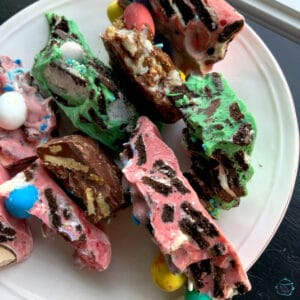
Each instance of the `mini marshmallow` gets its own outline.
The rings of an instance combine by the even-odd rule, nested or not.
[[[69,60],[67,59],[76,60],[80,62],[82,61],[84,56],[85,56],[85,52],[81,46],[77,43],[73,41],[69,41],[65,43],[60,47],[64,61],[65,60]]]
[[[6,130],[14,130],[22,126],[26,120],[27,112],[27,108],[24,97],[18,92],[14,91],[10,91],[5,93],[0,96],[0,127]]]

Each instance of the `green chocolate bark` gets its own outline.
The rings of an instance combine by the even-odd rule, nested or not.
[[[187,127],[184,131],[184,143],[191,153],[192,165],[192,172],[186,175],[191,183],[203,199],[207,201],[207,207],[215,217],[219,215],[218,208],[228,209],[238,205],[240,197],[247,194],[246,186],[253,174],[253,169],[250,163],[250,156],[252,152],[257,132],[255,120],[251,113],[247,111],[246,105],[237,96],[223,76],[219,73],[212,73],[202,77],[193,75],[189,76],[184,86],[174,91],[169,95],[183,113],[183,117]]]
[[[50,33],[47,45],[35,57],[34,65],[32,70],[32,74],[40,89],[44,95],[48,96],[53,95],[58,106],[72,122],[75,127],[88,135],[104,144],[113,150],[118,151],[122,145],[128,138],[132,129],[134,128],[137,115],[135,108],[126,98],[120,90],[118,86],[118,82],[113,77],[110,69],[94,56],[84,37],[75,22],[64,17],[51,13],[46,14],[50,29]],[[76,47],[66,52],[62,51],[62,46],[68,44]],[[75,55],[79,48],[79,55]]]

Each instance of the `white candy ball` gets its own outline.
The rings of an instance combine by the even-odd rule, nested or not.
[[[77,43],[73,41],[68,41],[61,46],[60,49],[62,51],[62,55],[64,60],[71,59],[77,60],[77,61],[81,62],[85,54],[85,53],[82,47]]]
[[[0,96],[0,127],[6,130],[14,130],[18,128],[23,125],[26,119],[27,113],[27,108],[24,97],[18,92],[14,91],[10,91],[5,93]]]

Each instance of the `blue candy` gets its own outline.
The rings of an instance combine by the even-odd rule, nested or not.
[[[134,214],[131,214],[131,218],[134,224],[136,225],[140,225],[140,221],[138,220]]]
[[[27,212],[34,206],[35,202],[39,199],[39,194],[37,188],[33,185],[29,185],[24,187],[12,190],[5,202],[5,206],[8,212],[13,216],[17,218],[29,218],[31,215]]]
[[[47,129],[48,125],[45,123],[44,123],[41,125],[39,130],[42,132],[43,132]]]

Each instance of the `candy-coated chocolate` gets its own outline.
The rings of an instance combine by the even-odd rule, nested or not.
[[[124,19],[125,27],[130,30],[131,29],[135,28],[140,31],[142,30],[145,25],[148,25],[154,37],[155,31],[155,27],[153,19],[149,11],[143,4],[137,3],[133,3],[126,7],[126,8],[124,12]]]
[[[13,91],[8,91],[0,96],[0,127],[6,130],[14,130],[22,126],[26,120],[27,112],[27,107],[23,96],[19,92]]]
[[[169,269],[166,263],[164,256],[160,253],[154,260],[151,267],[151,273],[153,281],[163,290],[167,292],[172,292],[177,290],[182,287],[186,280],[186,277],[182,274],[173,274]]]
[[[187,80],[186,79],[186,75],[181,71],[179,71],[180,76],[183,81]]]
[[[28,186],[17,188],[11,191],[7,199],[6,200],[5,205],[8,212],[13,216],[17,218],[29,218],[31,215],[27,212],[34,206],[35,202],[39,199],[39,196],[37,188],[33,185],[28,185]]]
[[[109,19],[111,22],[112,23],[118,18],[123,15],[124,9],[119,5],[117,0],[114,0],[108,5],[107,10],[107,15]]]
[[[69,41],[65,43],[64,42],[60,48],[64,60],[69,60],[67,59],[76,60],[80,62],[82,61],[84,56],[85,56],[85,52],[81,46],[81,45],[73,41]]]
[[[196,291],[195,290],[191,291],[186,290],[185,296],[185,300],[211,300],[211,299],[208,295],[200,293],[199,293]]]

